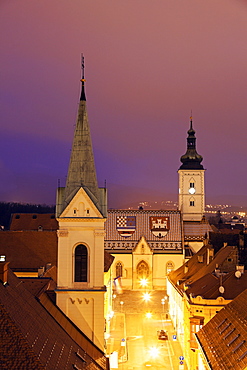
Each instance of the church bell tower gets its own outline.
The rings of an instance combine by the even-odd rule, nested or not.
[[[187,150],[185,154],[180,159],[182,163],[178,171],[179,177],[179,209],[182,213],[183,221],[201,221],[202,218],[205,212],[205,201],[204,178],[204,173],[205,171],[202,164],[203,157],[197,153],[196,148],[196,141],[195,132],[193,128],[192,116],[190,122],[190,129],[188,130],[187,145]]]
[[[57,189],[56,216],[59,224],[58,235],[58,277],[56,295],[58,307],[100,348],[104,349],[104,296],[105,292],[104,281],[104,224],[106,220],[106,189],[98,188],[86,104],[84,70],[84,60],[82,57],[82,68],[81,91],[78,113],[67,178],[66,187]]]

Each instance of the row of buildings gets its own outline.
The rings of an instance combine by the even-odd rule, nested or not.
[[[25,214],[13,214],[9,231],[0,231],[0,276],[1,340],[5,343],[0,352],[1,369],[26,369],[69,369],[96,368],[108,369],[109,363],[105,355],[106,339],[110,329],[109,317],[112,310],[112,293],[117,286],[127,290],[139,290],[143,279],[147,281],[150,289],[168,290],[170,315],[184,349],[186,360],[190,369],[224,369],[216,359],[215,368],[206,349],[207,327],[222,311],[222,307],[233,303],[245,286],[245,273],[241,269],[233,271],[239,263],[238,247],[226,245],[215,254],[213,246],[209,244],[209,235],[213,231],[204,216],[205,200],[204,173],[201,156],[196,152],[196,138],[191,117],[187,140],[187,151],[181,158],[181,165],[178,171],[179,181],[178,210],[107,210],[107,189],[98,187],[88,119],[83,72],[81,93],[66,185],[57,189],[56,215]],[[238,356],[246,347],[245,340],[239,335],[235,352]],[[242,352],[238,364],[246,364],[247,357]],[[226,283],[231,285],[231,294],[226,288]],[[236,281],[241,288],[235,290]],[[231,365],[233,369],[245,369]]]

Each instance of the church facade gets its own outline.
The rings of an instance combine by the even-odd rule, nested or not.
[[[115,282],[121,284],[122,288],[132,290],[143,289],[145,283],[145,289],[165,289],[166,285],[166,277],[168,273],[182,264],[184,259],[183,251],[182,224],[181,213],[178,211],[169,211],[163,210],[155,211],[139,209],[140,210],[109,210],[106,223],[105,250],[115,257],[112,267],[112,275]]]

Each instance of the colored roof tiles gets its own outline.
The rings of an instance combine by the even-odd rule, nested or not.
[[[208,222],[185,221],[184,221],[183,224],[184,231],[184,235],[185,241],[202,240],[204,240],[207,233],[212,231],[212,229]]]
[[[182,250],[182,230],[181,213],[178,211],[171,211],[159,210],[155,211],[151,210],[109,210],[106,225],[105,249],[128,249],[132,250],[143,236],[152,249],[157,250]]]

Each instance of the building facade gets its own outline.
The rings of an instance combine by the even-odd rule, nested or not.
[[[181,214],[179,211],[164,211],[166,210],[155,211],[139,209],[140,210],[109,210],[106,223],[105,250],[115,257],[112,267],[112,274],[114,279],[121,278],[121,284],[123,289],[135,290],[142,289],[145,282],[147,289],[165,289],[166,285],[166,277],[169,272],[178,267],[183,263],[184,257]]]

